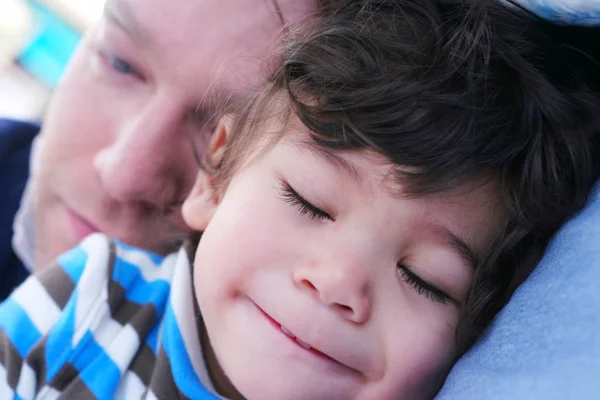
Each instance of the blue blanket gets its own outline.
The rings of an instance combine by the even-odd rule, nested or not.
[[[600,183],[585,209],[576,217],[564,226],[555,237],[538,267],[523,285],[518,289],[509,303],[495,321],[486,336],[457,363],[436,400],[521,400],[542,399],[546,400],[585,399],[600,399]]]

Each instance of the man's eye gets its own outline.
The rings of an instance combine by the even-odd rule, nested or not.
[[[287,182],[281,182],[280,192],[282,199],[297,208],[301,215],[308,215],[311,219],[318,220],[325,220],[334,221],[334,218],[328,213],[315,206],[298,194]]]
[[[113,55],[102,50],[99,50],[99,54],[102,61],[105,66],[114,72],[124,75],[128,75],[140,78],[142,77],[141,73],[131,64],[122,58],[118,56]]]
[[[449,296],[431,284],[422,279],[407,267],[401,264],[398,264],[397,269],[398,269],[398,273],[401,279],[415,290],[419,294],[425,296],[431,300],[440,304],[447,305],[451,300]]]
[[[132,65],[128,63],[124,60],[118,57],[114,56],[107,56],[107,61],[111,68],[120,73],[125,74],[138,76],[139,74]]]

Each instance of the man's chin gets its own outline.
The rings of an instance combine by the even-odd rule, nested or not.
[[[70,249],[75,247],[78,243],[56,243],[54,240],[51,244],[41,238],[38,238],[37,243],[45,243],[36,246],[35,257],[35,264],[34,268],[36,272],[44,269],[55,264],[60,255],[64,254],[66,252]]]

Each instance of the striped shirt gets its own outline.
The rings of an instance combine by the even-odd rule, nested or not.
[[[174,399],[216,399],[203,358],[196,322],[190,265],[184,249],[163,258],[111,240],[101,234],[94,234],[83,241],[80,246],[60,257],[55,265],[30,277],[0,305],[0,399]]]

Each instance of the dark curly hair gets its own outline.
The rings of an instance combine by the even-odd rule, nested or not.
[[[497,182],[508,218],[477,267],[468,296],[462,307],[457,336],[458,346],[463,352],[477,339],[523,280],[531,273],[556,229],[583,206],[600,173],[600,77],[599,69],[600,29],[553,25],[514,4],[490,0],[343,0],[325,2],[318,22],[300,34],[294,30],[281,52],[282,66],[272,77],[267,88],[251,99],[239,114],[230,145],[217,173],[222,178],[230,175],[261,129],[255,129],[270,113],[274,97],[286,98],[288,116],[295,115],[309,130],[315,142],[329,149],[375,149],[397,167],[396,174],[408,196],[420,196],[447,191],[481,178]]]

